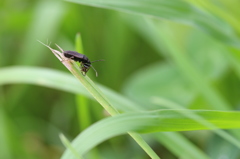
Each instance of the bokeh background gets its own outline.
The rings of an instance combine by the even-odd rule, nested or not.
[[[29,0],[1,0],[0,5],[0,63],[1,69],[26,66],[32,68],[40,67],[68,73],[67,69],[60,63],[46,47],[40,44],[37,40],[47,43],[52,42],[51,46],[55,49],[54,42],[66,50],[75,50],[75,37],[80,32],[85,54],[92,60],[105,59],[105,61],[92,64],[98,71],[99,77],[95,77],[95,72],[91,70],[87,73],[94,81],[111,89],[141,105],[141,109],[152,110],[165,108],[152,102],[150,98],[156,96],[169,100],[189,109],[228,110],[238,110],[240,106],[240,89],[239,77],[240,73],[239,54],[240,13],[239,8],[240,2],[235,0],[205,1],[200,2],[192,0],[167,2],[152,0],[148,2],[139,1],[110,1],[99,8],[65,1]],[[85,125],[80,122],[77,107],[82,105],[81,101],[84,97],[68,92],[37,85],[23,84],[16,82],[16,84],[1,85],[0,90],[0,159],[11,159],[54,159],[59,158],[65,149],[59,138],[58,134],[63,133],[71,140],[77,136],[83,129],[95,122],[107,116],[101,106],[93,100],[84,100],[88,109]],[[183,132],[184,137],[212,158],[231,159],[240,159],[240,154],[238,149],[210,131]],[[90,153],[89,158],[121,158],[144,159],[148,157],[129,136],[123,135],[112,139],[103,143]],[[152,147],[163,158],[172,159],[181,157],[174,153],[174,144],[171,149],[164,143],[152,140],[148,135],[147,139]],[[12,76],[17,80],[21,75]],[[62,85],[69,85],[68,81]],[[0,73],[0,79],[4,77]],[[109,7],[113,10],[104,9]]]

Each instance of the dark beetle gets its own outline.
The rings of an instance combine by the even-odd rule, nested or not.
[[[87,75],[86,74],[90,68],[91,67],[93,68],[96,73],[96,76],[98,76],[97,72],[91,64],[92,63],[97,61],[93,61],[91,62],[88,58],[88,57],[75,51],[64,51],[63,53],[65,57],[73,60],[80,63],[81,65],[81,69],[83,73],[83,75]],[[104,61],[102,60],[96,60],[99,61]]]

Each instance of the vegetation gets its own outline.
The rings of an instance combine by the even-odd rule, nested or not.
[[[240,134],[239,130],[240,126],[239,98],[240,90],[240,64],[239,21],[240,13],[238,7],[240,2],[223,0],[217,1],[212,1],[173,0],[169,1],[157,0],[84,0],[56,1],[6,1],[0,3],[2,25],[0,29],[0,94],[0,158],[7,159],[36,159],[53,159],[57,158],[68,159],[80,158],[101,159],[122,158],[140,159],[155,158],[172,159],[176,158],[191,159],[215,159],[225,156],[232,159],[240,158]],[[62,54],[55,43],[65,50],[73,50],[83,53],[91,60],[105,59],[105,61],[92,64],[97,71],[99,76],[95,77],[95,73],[91,68],[86,77],[82,75],[79,64],[61,57],[59,61],[52,53]]]

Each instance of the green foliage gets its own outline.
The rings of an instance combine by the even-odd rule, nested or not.
[[[109,118],[103,120],[93,125],[80,134],[73,142],[74,147],[78,150],[80,154],[84,154],[97,144],[107,139],[116,135],[124,134],[125,132],[132,131],[143,133],[149,133],[165,131],[184,131],[195,130],[220,128],[239,128],[239,112],[231,112],[209,111],[200,111],[178,110],[173,109],[171,110],[164,110],[148,112],[136,113],[127,113]],[[188,118],[183,114],[194,114],[199,117],[198,120],[193,120],[193,118]],[[62,158],[74,158],[71,152],[67,152]]]
[[[240,78],[239,21],[240,13],[238,7],[240,2],[223,0],[218,1],[172,0],[80,0],[58,1],[1,1],[0,6],[1,13],[0,18],[2,23],[0,30],[0,90],[0,158],[8,159],[17,158],[44,158],[48,159],[61,158],[65,159],[74,158],[114,158],[118,159],[127,158],[139,159],[154,158],[214,159],[223,156],[233,159],[240,158],[240,134],[238,130],[240,126],[239,111]],[[91,68],[86,77],[82,76],[76,63],[69,62],[68,68],[72,74],[41,44],[37,40],[47,43],[56,43],[65,50],[75,50],[84,54],[92,61],[104,58],[105,62],[93,63],[100,76],[95,77],[95,73]],[[229,129],[227,132],[221,129]],[[66,151],[63,145],[67,147]]]

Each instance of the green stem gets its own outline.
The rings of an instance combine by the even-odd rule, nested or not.
[[[78,120],[80,131],[81,131],[90,126],[91,122],[90,114],[89,99],[83,95],[76,95],[77,106],[77,110]],[[76,34],[75,43],[75,50],[80,53],[84,53],[83,45],[82,44],[82,39],[80,33],[78,33]]]
[[[59,136],[62,142],[65,146],[66,147],[72,152],[77,159],[85,159],[83,157],[79,155],[77,151],[73,148],[71,144],[63,134],[60,134]]]
[[[39,41],[41,43],[50,49],[53,53],[68,69],[83,85],[89,92],[104,108],[108,113],[112,116],[119,114],[119,112],[112,106],[104,95],[95,84],[91,80],[88,76],[83,76],[77,65],[70,60],[68,60],[64,57],[62,53],[58,51],[53,49],[49,46]],[[132,132],[129,132],[129,134],[139,145],[152,159],[160,159],[160,158],[143,139],[140,135]],[[58,48],[62,51],[63,51],[62,48],[61,48],[57,45]]]
[[[104,108],[108,113],[112,116],[119,114],[119,112],[112,106],[104,95],[95,84],[87,75],[85,76],[82,75],[76,64],[72,65],[72,67],[68,67],[68,68],[73,75],[78,79],[89,92]],[[131,132],[129,132],[129,134],[139,145],[152,159],[160,159],[157,155],[151,148],[143,139],[139,134]]]

